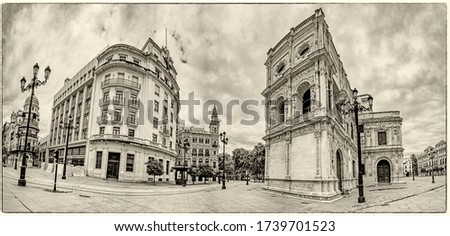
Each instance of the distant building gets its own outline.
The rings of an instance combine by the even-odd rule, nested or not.
[[[218,157],[219,153],[219,129],[220,125],[216,108],[214,106],[208,131],[201,127],[188,127],[180,126],[180,127],[177,133],[177,142],[183,144],[184,140],[188,140],[190,144],[190,148],[186,155],[186,159],[184,156],[184,149],[179,147],[178,148],[178,154],[176,164],[177,168],[183,166],[183,159],[185,163],[184,165],[188,168],[198,167],[202,165],[210,165],[216,173],[219,169]],[[194,180],[198,181],[203,180],[200,178]],[[177,176],[177,179],[181,179],[181,176]],[[213,181],[215,181],[216,177],[213,177]]]
[[[39,166],[44,165],[44,168],[46,168],[48,163],[53,163],[53,158],[49,156],[48,141],[49,143],[49,135],[47,135],[44,137],[39,139],[38,144],[38,160]]]
[[[420,175],[431,175],[432,170],[434,169],[434,174],[439,175],[446,174],[447,168],[447,164],[446,159],[447,161],[446,150],[446,141],[441,140],[434,146],[430,146],[426,148],[422,153],[416,154],[417,162],[418,167],[416,168]]]
[[[412,161],[409,157],[408,159],[403,159],[403,171],[405,176],[407,177],[411,175],[412,175]]]
[[[10,118],[10,122],[5,122],[3,126],[2,133],[3,137],[2,141],[2,145],[4,149],[9,157],[10,162],[18,160],[20,162],[24,148],[25,143],[26,129],[28,121],[30,100],[31,100],[31,96],[26,98],[25,103],[22,110],[16,112],[12,112]],[[37,166],[38,164],[37,158],[38,146],[39,120],[39,101],[35,95],[32,100],[31,117],[29,125],[28,137],[27,141],[28,145],[27,149],[28,155],[27,153],[28,158],[33,158],[28,160],[32,165]]]
[[[402,119],[399,111],[387,111],[383,112],[367,112],[360,115],[359,120],[361,136],[361,142],[364,170],[364,184],[367,186],[374,184],[389,183],[398,183],[403,182],[404,173],[403,164],[403,153],[404,149],[402,143]]]
[[[64,152],[67,135],[66,129],[60,129],[60,122],[67,122],[70,115],[73,119],[73,124],[79,123],[78,127],[70,130],[68,154],[68,163],[77,166],[83,166],[87,176],[131,182],[142,181],[153,181],[153,176],[146,173],[146,163],[151,159],[157,159],[163,164],[164,172],[162,176],[156,176],[157,180],[166,182],[173,180],[173,173],[169,171],[174,164],[177,154],[175,145],[177,125],[177,117],[180,105],[179,98],[179,87],[176,79],[177,73],[174,67],[169,51],[166,47],[159,47],[150,37],[141,50],[127,44],[117,44],[110,46],[101,52],[76,73],[72,78],[66,79],[63,86],[54,96],[51,120],[49,147],[51,156],[53,152],[58,151],[61,163],[64,156]]]

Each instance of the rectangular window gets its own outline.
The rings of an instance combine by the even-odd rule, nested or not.
[[[153,142],[156,142],[157,144],[158,140],[158,135],[154,134],[153,133],[152,139],[153,137]]]
[[[169,147],[172,149],[173,144],[172,141],[169,141]]]
[[[135,76],[132,76],[132,82],[137,83],[139,83],[139,78]]]
[[[159,161],[163,167],[163,171],[164,171],[163,160],[164,159],[159,159]]]
[[[158,118],[156,117],[154,117],[153,122],[153,126],[154,128],[158,128]]]
[[[127,59],[127,55],[121,54],[119,54],[119,59],[122,60],[126,60]]]
[[[164,137],[162,140],[162,145],[165,146],[166,146],[166,139]]]
[[[156,71],[156,77],[159,78],[160,78],[160,72],[157,68],[155,71]]]
[[[167,103],[168,101],[168,95],[165,91],[164,93],[164,99]]]
[[[116,121],[120,121],[121,119],[121,110],[115,110],[114,113],[113,120]]]
[[[172,98],[171,103],[171,107],[173,110],[174,106],[174,100]]]
[[[160,93],[160,87],[159,86],[155,84],[155,93],[158,97]]]
[[[386,132],[378,132],[378,144],[381,145],[386,145],[387,143],[386,136]]]
[[[100,169],[101,169],[102,161],[102,151],[97,151],[96,159],[96,163],[95,168]]]
[[[133,62],[138,65],[140,64],[140,60],[136,58],[133,58]]]
[[[133,172],[134,162],[134,154],[127,154],[126,170],[127,171]]]
[[[118,135],[116,136],[120,135],[120,127],[113,127],[113,135]]]
[[[135,131],[136,130],[130,129],[128,131],[128,136],[130,137],[134,137]]]
[[[155,112],[159,112],[159,102],[158,101],[154,101],[154,110]]]
[[[116,91],[116,99],[118,100],[122,100],[123,98],[123,91]]]
[[[125,74],[123,73],[118,73],[118,78],[120,79],[124,79],[125,78]]]
[[[100,134],[104,134],[105,132],[105,127],[100,127],[100,131],[99,132]]]
[[[172,138],[173,134],[173,127],[170,127],[170,135]]]
[[[105,81],[109,80],[110,78],[110,74],[106,74],[108,75],[105,75]]]

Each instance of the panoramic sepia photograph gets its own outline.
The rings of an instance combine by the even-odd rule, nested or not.
[[[447,109],[447,5],[442,3],[350,4],[111,4],[7,3],[2,5],[2,212],[6,215],[30,213],[199,213],[384,213],[447,213],[446,115]]]

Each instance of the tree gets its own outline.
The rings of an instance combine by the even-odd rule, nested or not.
[[[250,165],[249,169],[251,174],[253,175],[259,180],[264,178],[265,164],[265,147],[262,143],[258,143],[258,144],[254,146],[254,148],[251,153],[250,161]]]
[[[206,183],[206,178],[211,177],[214,175],[212,167],[206,164],[204,164],[199,167],[199,175],[200,177],[204,177],[205,179],[204,178],[204,183]]]
[[[193,167],[189,169],[188,172],[188,173],[191,177],[193,185],[195,185],[195,179],[198,175],[199,177],[199,169],[195,167]]]
[[[146,163],[147,167],[147,172],[149,175],[153,175],[154,184],[155,186],[155,176],[158,175],[162,175],[163,173],[163,164],[157,160],[155,159],[151,159],[150,161]]]
[[[411,157],[411,167],[413,174],[417,175],[418,173],[417,159],[415,155],[413,154]]]

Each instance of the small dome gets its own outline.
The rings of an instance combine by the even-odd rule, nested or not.
[[[35,95],[33,97],[33,104],[39,106],[39,101]],[[26,99],[24,106],[28,107],[30,102],[31,96],[28,96]]]

